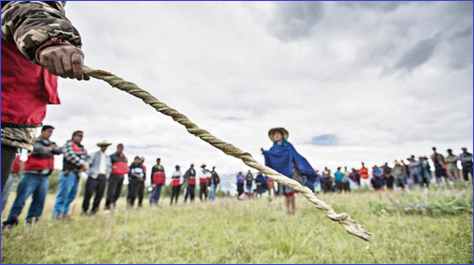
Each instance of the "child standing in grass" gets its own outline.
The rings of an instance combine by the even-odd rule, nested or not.
[[[295,180],[306,186],[313,186],[317,176],[315,171],[304,157],[299,154],[290,142],[287,141],[289,134],[287,130],[281,127],[271,129],[268,133],[269,137],[273,143],[273,146],[267,151],[261,149],[265,159],[265,164],[283,175]],[[287,186],[283,185],[282,190],[285,197],[285,205],[287,210],[287,214],[295,214],[295,197],[296,191]]]

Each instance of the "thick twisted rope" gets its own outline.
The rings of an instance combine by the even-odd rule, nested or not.
[[[351,219],[347,213],[337,214],[329,204],[317,198],[311,190],[294,180],[282,175],[274,170],[259,163],[248,153],[243,151],[229,143],[223,141],[217,138],[204,129],[199,128],[196,124],[191,121],[184,115],[160,101],[146,91],[140,88],[136,84],[124,80],[111,73],[101,70],[97,70],[84,66],[84,74],[88,75],[94,78],[102,80],[119,89],[143,100],[146,104],[151,106],[159,112],[171,118],[185,127],[188,132],[213,146],[228,155],[241,159],[247,165],[265,174],[275,181],[279,183],[290,187],[308,199],[314,207],[323,211],[329,219],[338,223],[349,233],[367,241],[370,239],[370,233],[362,226],[355,221]]]

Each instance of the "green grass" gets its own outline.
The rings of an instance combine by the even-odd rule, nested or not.
[[[266,199],[248,202],[225,199],[212,203],[169,207],[167,198],[161,208],[124,211],[109,216],[85,217],[76,216],[73,222],[59,222],[49,220],[53,197],[49,197],[44,219],[33,227],[24,226],[24,222],[13,231],[2,233],[1,263],[235,263],[473,263],[473,217],[471,213],[441,216],[416,215],[385,211],[382,205],[391,205],[385,193],[381,197],[374,193],[357,193],[359,194],[323,195],[319,196],[334,206],[337,212],[347,212],[374,234],[369,244],[346,233],[339,225],[328,220],[323,213],[315,209],[302,197],[298,195],[296,216],[285,216],[282,198],[275,198],[270,202]],[[374,204],[378,205],[380,211],[374,211]],[[468,196],[472,199],[472,190]],[[398,196],[391,193],[392,198]]]

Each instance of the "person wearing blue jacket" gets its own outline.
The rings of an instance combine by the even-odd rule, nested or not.
[[[265,158],[265,165],[275,170],[286,177],[291,178],[297,181],[302,185],[313,188],[315,182],[317,178],[317,174],[313,168],[305,158],[299,154],[290,142],[288,142],[289,133],[285,128],[277,127],[269,130],[268,135],[273,144],[273,146],[267,151],[262,148],[261,150]],[[296,191],[286,186],[282,186],[282,191],[285,198],[285,203],[288,214],[295,214],[295,195]]]

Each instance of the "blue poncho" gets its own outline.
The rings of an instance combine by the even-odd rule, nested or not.
[[[293,163],[296,164],[296,168],[302,176],[306,177],[306,186],[313,188],[315,182],[317,178],[317,174],[307,160],[296,151],[292,144],[285,140],[281,146],[275,141],[273,145],[268,151],[264,151],[265,165],[288,177],[292,179]]]

